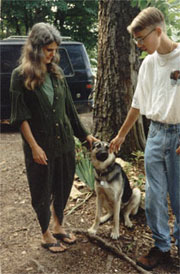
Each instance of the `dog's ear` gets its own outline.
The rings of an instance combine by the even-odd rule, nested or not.
[[[90,145],[88,141],[84,141],[82,144],[82,146],[86,147],[89,151],[91,147],[90,146]]]

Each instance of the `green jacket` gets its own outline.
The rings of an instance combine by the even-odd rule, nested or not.
[[[38,144],[50,155],[57,156],[74,149],[74,135],[81,140],[84,140],[89,133],[85,129],[80,121],[71,96],[65,77],[58,79],[55,76],[51,75],[52,83],[54,91],[54,101],[52,106],[50,103],[48,97],[41,87],[36,88],[34,91],[30,91],[25,88],[23,77],[19,72],[19,67],[12,72],[10,89],[11,95],[11,123],[19,127],[25,119],[29,122],[32,132]],[[28,145],[24,139],[26,147]]]

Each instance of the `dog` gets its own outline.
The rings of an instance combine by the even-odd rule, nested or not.
[[[111,239],[118,239],[119,235],[120,209],[123,208],[123,212],[125,224],[126,227],[131,228],[133,225],[129,217],[131,215],[136,215],[138,211],[141,199],[141,191],[137,188],[131,189],[129,181],[125,173],[119,163],[115,163],[116,157],[114,153],[109,153],[109,143],[100,141],[98,141],[93,143],[92,147],[91,156],[92,164],[94,168],[95,178],[96,204],[96,209],[95,220],[91,228],[87,229],[89,234],[95,235],[100,224],[106,222],[113,215],[113,225],[111,235]],[[106,209],[106,214],[102,217],[103,209]]]

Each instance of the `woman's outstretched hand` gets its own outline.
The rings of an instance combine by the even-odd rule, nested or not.
[[[88,135],[86,138],[86,139],[90,146],[91,149],[92,147],[92,143],[95,142],[99,141],[100,140],[95,137],[91,135]]]

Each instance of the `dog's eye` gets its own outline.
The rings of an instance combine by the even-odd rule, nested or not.
[[[96,148],[101,148],[101,144],[99,142],[96,146]]]

